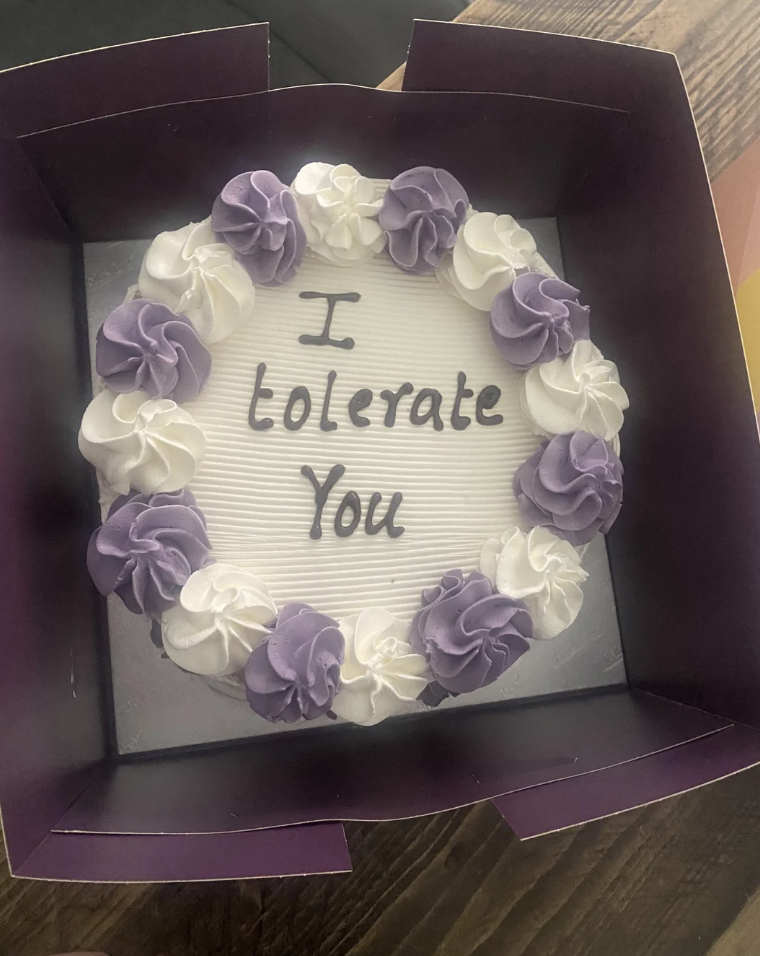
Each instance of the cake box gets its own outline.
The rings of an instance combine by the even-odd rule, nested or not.
[[[760,447],[726,264],[695,126],[677,61],[671,54],[599,41],[490,27],[418,22],[412,40],[402,93],[333,85],[267,91],[267,26],[241,27],[133,44],[47,61],[0,74],[0,362],[0,471],[5,587],[0,628],[4,665],[0,679],[0,804],[11,871],[20,878],[117,881],[207,880],[346,871],[351,868],[342,821],[404,819],[491,799],[521,839],[637,807],[711,782],[760,762],[760,593],[756,587],[760,533]],[[380,178],[434,159],[470,185],[474,201],[522,219],[555,217],[566,277],[594,302],[594,340],[623,371],[632,406],[625,423],[626,499],[607,544],[627,680],[622,686],[404,718],[371,728],[345,726],[125,758],[116,752],[104,605],[87,576],[84,555],[98,516],[94,475],[77,450],[77,429],[90,395],[83,252],[87,245],[148,237],[205,215],[222,181],[247,168],[255,153],[257,165],[291,179],[306,157],[353,164]]]

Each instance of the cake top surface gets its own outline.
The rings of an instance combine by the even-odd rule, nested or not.
[[[100,592],[118,595],[128,608],[160,622],[164,653],[184,670],[244,686],[252,711],[272,722],[311,720],[335,714],[363,724],[495,684],[537,641],[553,638],[573,624],[583,602],[583,552],[598,533],[608,531],[621,505],[622,475],[617,436],[628,401],[615,369],[590,342],[589,309],[541,256],[531,233],[509,216],[471,210],[464,187],[446,170],[417,166],[389,182],[366,179],[349,166],[310,163],[288,188],[269,170],[239,174],[221,190],[208,220],[158,235],[143,257],[137,285],[98,330],[95,360],[102,383],[83,419],[79,448],[99,470],[107,508],[103,526],[94,532],[87,559]]]

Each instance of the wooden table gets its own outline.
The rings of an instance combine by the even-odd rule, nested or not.
[[[422,956],[748,956],[760,955],[760,768],[692,794],[554,836],[518,844],[491,804],[411,822],[348,825],[347,834],[355,866],[352,875],[233,883],[150,886],[66,885],[11,881],[3,861],[0,878],[0,956],[42,956],[70,949],[103,949],[113,956]],[[478,0],[463,13],[462,20],[598,37],[671,50],[679,55],[713,178],[760,135],[760,2],[753,0]],[[393,89],[401,83],[397,72],[384,85]]]

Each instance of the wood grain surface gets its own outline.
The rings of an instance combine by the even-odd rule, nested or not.
[[[346,827],[355,868],[352,875],[229,883],[121,887],[11,881],[4,861],[0,870],[0,956],[45,956],[70,950],[103,950],[113,956],[458,956],[760,956],[760,768],[672,801],[520,845],[490,804],[415,821]],[[604,38],[671,50],[678,54],[692,100],[711,175],[715,176],[760,134],[760,1],[751,0],[477,0],[461,15],[463,20]],[[389,88],[399,84],[398,72],[385,82]]]

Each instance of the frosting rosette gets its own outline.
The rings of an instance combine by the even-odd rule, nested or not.
[[[276,286],[292,280],[302,260],[306,244],[306,235],[300,222],[295,198],[274,173],[266,170],[257,170],[237,175],[225,185],[213,205],[211,221],[212,228],[235,251],[237,258],[255,283],[267,286]]]
[[[242,671],[252,652],[270,632],[269,627],[277,616],[276,607],[264,583],[254,574],[232,565],[217,562],[191,574],[180,593],[179,603],[164,614],[162,622],[163,646],[170,659],[187,671],[208,676],[224,676]]]
[[[559,279],[530,271],[517,277],[511,287],[500,292],[494,299],[490,314],[491,333],[499,353],[509,362],[519,368],[526,369],[540,363],[548,363],[571,351],[577,339],[589,339],[589,308],[578,303],[578,290]]]
[[[96,369],[110,388],[117,392],[143,391],[152,399],[168,398],[178,403],[195,400],[207,382],[211,368],[211,355],[201,341],[193,325],[187,317],[176,313],[161,303],[139,298],[125,303],[110,313],[96,335]]]
[[[145,494],[175,491],[190,483],[196,472],[205,451],[205,435],[190,414],[168,399],[151,400],[143,390],[119,394],[105,388],[91,402],[84,413],[78,440],[79,448],[84,457],[96,467],[112,490],[124,495],[132,488]]]
[[[189,490],[183,489],[177,492],[148,495],[135,493],[117,498],[112,505],[104,524],[91,535],[87,555],[88,570],[99,592],[104,595],[116,593],[132,613],[158,617],[176,603],[180,590],[190,576],[210,560],[209,551],[211,546],[207,536],[205,520]]]
[[[534,239],[530,232],[519,225],[512,216],[484,212],[474,214],[460,227],[451,256],[445,258],[436,274],[445,289],[481,311],[489,311],[497,294],[511,285],[519,274],[530,271],[538,271],[550,276],[555,274],[537,251]]]
[[[523,518],[529,525],[547,527],[576,547],[588,543],[598,531],[607,533],[620,511],[623,493],[623,467],[617,454],[609,443],[584,431],[577,431],[571,434],[559,435],[547,442],[521,465],[514,476],[513,487]]]
[[[187,315],[203,341],[210,344],[219,341],[234,332],[252,316],[256,291],[247,272],[236,259],[232,249],[225,243],[217,241],[209,220],[198,223],[191,223],[181,229],[161,233],[153,240],[143,260],[138,281],[139,296],[163,303],[174,311]]]
[[[335,698],[332,709],[339,716],[358,724],[371,725],[403,710],[413,703],[429,683],[429,670],[425,657],[415,652],[409,642],[409,627],[382,608],[371,607],[363,610],[358,614],[341,620],[338,625],[345,639],[345,659],[341,668],[341,691]]]
[[[336,621],[306,604],[290,603],[280,610],[274,629],[253,651],[245,667],[245,679],[248,701],[253,711],[272,722],[281,721],[291,723],[301,719],[312,720],[328,712],[341,686],[340,674],[344,656],[344,637]]]
[[[415,651],[427,659],[434,678],[441,687],[450,693],[467,693],[492,683],[529,648],[528,640],[533,634],[531,618],[524,603],[493,591],[492,583],[479,571],[473,571],[465,578],[461,570],[457,569],[445,573],[439,585],[422,591],[422,609],[414,617],[410,630],[410,642]]]
[[[308,246],[313,252],[338,265],[347,265],[367,260],[384,249],[386,241],[385,235],[377,219],[382,203],[378,190],[372,181],[360,175],[356,169],[347,164],[335,165],[319,162],[306,164],[298,173],[291,188],[297,202],[300,219],[305,231]]]
[[[526,534],[517,528],[508,529],[498,538],[489,538],[482,549],[479,569],[495,584],[497,592],[525,602],[533,622],[533,637],[537,639],[549,639],[558,635],[574,622],[582,606],[583,596],[581,585],[589,575],[582,567],[580,555],[569,542],[559,538],[547,528],[536,527]]]
[[[520,401],[526,418],[538,434],[549,436],[582,430],[608,441],[615,439],[623,423],[623,412],[629,406],[628,396],[620,383],[617,368],[613,362],[605,360],[601,352],[587,339],[577,340],[567,357],[559,357],[548,363],[534,366],[526,373]]]
[[[467,193],[455,177],[445,170],[427,166],[420,166],[405,171],[392,180],[384,196],[378,219],[387,236],[387,248],[391,259],[403,270],[417,274],[432,274],[438,268],[442,256],[454,246],[459,228],[465,219],[469,205]]]

